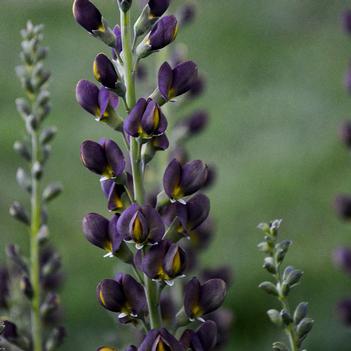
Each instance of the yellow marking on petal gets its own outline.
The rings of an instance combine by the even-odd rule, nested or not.
[[[95,115],[96,117],[100,117],[101,113],[101,111],[99,107],[96,107]]]
[[[101,32],[105,32],[106,30],[106,29],[103,23],[101,23],[98,28],[97,30]]]
[[[171,99],[175,97],[176,96],[176,92],[174,88],[170,88],[168,94],[168,99]]]
[[[141,239],[143,230],[142,225],[140,220],[137,215],[133,224],[133,235],[136,242],[139,242]]]
[[[123,208],[123,203],[120,197],[116,196],[115,198],[115,202],[114,200],[116,207],[117,208],[119,208],[117,209]]]
[[[117,349],[113,347],[105,346],[101,347],[97,350],[100,351],[117,351]]]
[[[101,289],[99,294],[99,298],[101,302],[105,307],[106,305],[106,304],[103,294],[102,289]]]
[[[93,72],[94,76],[97,81],[100,81],[101,77],[100,73],[99,73],[97,64],[96,59],[93,64]]]
[[[183,193],[181,188],[179,184],[175,186],[172,193],[172,197],[176,199],[181,198],[183,195]]]
[[[160,112],[158,108],[156,107],[153,114],[153,128],[156,129],[157,129],[158,126],[160,122]]]
[[[179,27],[178,22],[174,30],[172,40],[176,40],[175,39],[178,33]]]
[[[203,313],[203,312],[200,306],[198,305],[194,306],[192,309],[192,313],[194,317],[200,317]]]
[[[165,351],[166,349],[165,345],[162,339],[160,339],[157,345],[157,346],[156,350],[159,351]]]
[[[111,241],[107,241],[106,243],[105,241],[104,248],[105,250],[109,252],[112,252],[112,243]]]
[[[180,271],[181,267],[181,259],[179,251],[179,249],[178,249],[174,257],[173,262],[173,269],[175,273],[178,273]]]
[[[104,177],[108,178],[112,178],[113,176],[113,171],[110,165],[108,165],[104,170],[102,174]]]

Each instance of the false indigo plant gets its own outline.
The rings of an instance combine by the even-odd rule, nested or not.
[[[141,338],[125,349],[142,351],[161,350],[177,351],[190,350],[218,350],[227,339],[232,316],[229,311],[219,309],[223,302],[231,279],[231,272],[226,268],[204,270],[194,277],[198,253],[207,246],[212,234],[213,225],[209,217],[210,201],[201,191],[212,185],[215,171],[200,160],[189,160],[183,144],[190,137],[197,134],[206,126],[207,112],[200,111],[176,123],[170,105],[176,99],[178,104],[186,104],[202,92],[203,82],[198,76],[196,64],[183,58],[178,49],[171,52],[169,45],[174,41],[181,26],[189,23],[194,16],[194,7],[188,3],[180,11],[178,17],[165,15],[171,0],[144,0],[141,13],[133,25],[131,13],[138,10],[138,6],[131,0],[117,0],[121,21],[112,29],[95,5],[90,0],[75,0],[73,4],[73,14],[76,20],[89,34],[105,43],[111,53],[110,57],[104,53],[98,54],[93,63],[93,74],[99,84],[84,80],[79,81],[76,88],[76,97],[79,104],[98,121],[104,123],[115,130],[124,142],[125,150],[113,140],[83,141],[80,152],[82,163],[89,170],[99,176],[103,193],[107,200],[108,218],[96,213],[89,213],[83,219],[83,231],[87,240],[105,252],[104,256],[115,258],[125,263],[129,269],[99,283],[96,290],[97,299],[102,307],[116,314],[118,322],[131,325],[141,332]],[[154,89],[137,97],[136,83],[146,79],[146,69],[142,61],[151,55],[158,58],[154,63],[158,70],[156,85],[152,82]],[[116,350],[115,346],[102,346],[97,350]]]
[[[264,263],[263,267],[272,275],[274,281],[264,281],[258,286],[267,293],[276,297],[281,306],[279,310],[271,309],[267,311],[268,316],[272,322],[278,327],[283,328],[288,338],[288,344],[279,341],[273,343],[273,351],[298,351],[302,350],[302,345],[312,328],[314,323],[312,319],[307,317],[308,305],[305,301],[298,304],[294,311],[291,309],[288,301],[289,292],[300,283],[303,272],[291,266],[282,267],[285,257],[292,243],[290,240],[279,241],[278,237],[281,220],[275,220],[270,223],[260,223],[259,228],[265,233],[264,241],[257,246],[265,255]]]
[[[28,164],[28,172],[23,168],[18,168],[16,176],[17,181],[21,188],[30,195],[30,212],[21,203],[15,202],[10,209],[10,214],[27,227],[29,232],[30,252],[29,258],[24,256],[17,245],[9,245],[7,249],[9,264],[0,267],[0,297],[1,325],[0,344],[5,350],[44,351],[55,350],[62,342],[65,335],[65,330],[60,324],[62,313],[57,292],[62,280],[60,256],[48,241],[49,237],[47,222],[47,205],[60,194],[62,187],[59,183],[51,183],[44,188],[42,182],[44,171],[44,167],[50,155],[51,149],[51,143],[56,133],[56,127],[43,128],[43,125],[50,111],[50,96],[48,90],[48,81],[51,74],[44,68],[43,61],[47,55],[47,48],[40,45],[43,39],[43,26],[28,22],[26,28],[21,31],[22,39],[20,58],[22,62],[20,66],[16,67],[16,71],[27,97],[16,99],[17,109],[24,121],[27,135],[23,141],[16,141],[14,147],[19,154]]]
[[[351,264],[351,247],[339,247],[333,251],[333,260],[336,267],[344,271],[348,275],[350,274]],[[334,207],[338,217],[345,221],[349,221],[351,217],[351,194],[338,194],[335,199],[334,203]],[[339,301],[336,308],[339,318],[345,325],[350,326],[351,324],[351,297],[347,297]],[[343,122],[339,129],[339,136],[342,143],[350,150],[351,144],[351,121],[348,120]],[[342,20],[343,29],[349,36],[351,33],[351,10],[347,10],[343,13]],[[351,72],[349,68],[345,78],[345,84],[348,91],[351,89]]]

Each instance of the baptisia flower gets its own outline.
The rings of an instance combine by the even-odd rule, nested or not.
[[[186,314],[190,320],[199,319],[197,320],[203,321],[203,316],[214,311],[219,308],[222,304],[224,300],[226,293],[226,285],[224,281],[220,279],[211,279],[202,284],[201,285],[200,281],[195,277],[187,283],[184,290],[184,309]]]
[[[152,99],[148,99],[140,98],[136,104],[127,117],[124,122],[124,131],[129,135],[133,137],[140,137],[144,139],[149,139],[155,136],[159,136],[163,134],[167,127],[167,121],[159,106]]]
[[[186,350],[197,351],[210,351],[214,350],[217,343],[217,328],[216,324],[212,321],[205,321],[196,331],[188,329],[184,331],[180,339],[180,341]]]
[[[122,121],[115,111],[117,109],[119,102],[118,96],[113,92],[105,87],[98,88],[95,84],[87,80],[80,80],[77,85],[76,90],[76,97],[77,101],[81,106],[84,109],[95,117],[97,121],[101,121],[106,123],[118,131],[122,125]]]
[[[208,173],[208,169],[206,164],[200,160],[196,160],[188,162],[183,165],[175,159],[173,159],[166,168],[163,179],[163,183],[164,189],[166,193],[172,201],[177,201],[185,203],[184,198],[185,197],[193,194],[202,188],[206,182]]]
[[[161,240],[165,231],[165,227],[159,214],[151,205],[140,206],[136,204],[133,204],[123,212],[117,224],[118,232],[122,234],[123,238],[128,242],[134,242],[137,249],[141,249],[145,244],[155,244]]]
[[[181,343],[171,334],[164,328],[159,329],[154,329],[148,332],[145,337],[138,349],[138,351],[156,351],[154,350],[161,351],[185,351],[185,350]]]
[[[132,255],[130,251],[126,245],[123,241],[123,237],[120,233],[117,228],[117,222],[120,216],[115,215],[109,220],[102,216],[98,214],[94,213],[89,213],[83,218],[82,225],[83,232],[87,240],[94,245],[106,251],[108,253],[104,257],[109,257],[116,256],[124,261],[128,263],[132,263]]]
[[[139,283],[131,276],[127,274],[118,273],[114,279],[105,279],[98,284],[96,292],[99,303],[106,309],[113,312],[119,313],[118,317],[121,318],[127,317],[134,318],[141,318],[147,312],[147,304],[143,286]]]
[[[135,257],[135,265],[141,270],[151,279],[164,281],[167,285],[172,286],[175,278],[184,276],[184,272],[186,268],[186,255],[183,249],[168,240],[163,240],[159,243],[150,247],[148,251],[144,254],[139,250]]]
[[[173,16],[166,16],[157,21],[150,32],[138,46],[136,52],[139,58],[144,58],[152,53],[165,47],[175,40],[178,30],[178,26],[177,19]]]
[[[118,145],[114,141],[107,139],[103,139],[99,142],[96,142],[88,140],[83,142],[80,148],[80,155],[83,165],[91,171],[107,179],[114,178],[120,176],[123,172],[125,168],[125,160],[122,152]]]
[[[91,33],[94,31],[99,30],[103,31],[105,30],[104,26],[102,22],[102,16],[100,12],[93,3],[88,0],[75,0],[73,4],[73,14],[76,21],[85,29]]]
[[[198,71],[197,67],[195,63],[191,61],[187,61],[177,65],[173,68],[166,62],[160,67],[158,75],[158,88],[162,98],[166,101],[170,100],[187,92],[192,88],[192,84],[197,77]]]

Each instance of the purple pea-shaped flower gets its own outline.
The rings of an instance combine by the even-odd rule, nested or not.
[[[101,53],[96,56],[96,57],[93,64],[93,70],[95,79],[100,82],[100,83],[106,87],[114,90],[119,79],[115,68],[113,64],[110,60],[105,54]]]
[[[7,308],[8,303],[9,289],[9,273],[7,267],[3,266],[1,266],[0,269],[0,308]]]
[[[167,127],[167,121],[159,106],[151,99],[147,100],[141,97],[136,104],[127,117],[124,122],[124,131],[129,135],[133,137],[140,137],[144,139],[149,139],[155,136],[162,135],[165,131]]]
[[[89,213],[83,218],[82,223],[82,228],[86,238],[89,242],[98,247],[104,249],[108,253],[105,255],[110,257],[118,253],[121,247],[123,240],[123,236],[118,232],[117,227],[118,215],[114,215],[111,220],[109,220],[102,216],[98,214],[94,213]]]
[[[349,298],[347,299],[341,300],[337,305],[336,310],[339,318],[345,325],[350,326],[351,324],[351,298]]]
[[[185,93],[190,90],[194,81],[197,77],[198,72],[197,67],[195,63],[191,61],[187,61],[177,65],[172,69],[170,65],[166,62],[160,67],[158,75],[158,88],[163,98],[167,101],[172,99]]]
[[[96,30],[104,31],[104,26],[102,22],[102,16],[99,10],[95,6],[95,5],[88,0],[75,0],[73,4],[73,13],[74,17],[78,24],[79,24],[84,28],[91,33]]]
[[[118,106],[119,101],[118,97],[115,93],[104,87],[99,88],[94,84],[87,80],[80,80],[77,85],[76,90],[76,98],[81,107],[91,114],[96,117],[97,120],[106,120],[115,116],[115,110]]]
[[[189,116],[185,118],[178,123],[177,122],[176,128],[181,128],[184,130],[183,134],[188,137],[196,135],[202,132],[206,127],[208,123],[208,113],[203,110],[199,110],[194,112]]]
[[[163,280],[167,285],[172,286],[175,278],[183,276],[183,274],[186,268],[186,255],[183,249],[177,245],[167,240],[163,240],[156,245],[150,247],[150,249],[144,254],[139,250],[135,257],[135,265],[139,268],[150,278],[154,280]]]
[[[163,183],[164,189],[166,193],[172,201],[177,201],[185,203],[183,199],[185,197],[193,194],[203,187],[206,181],[208,172],[207,165],[203,162],[199,160],[196,160],[188,162],[183,165],[175,159],[173,159],[166,168],[163,179]]]
[[[202,284],[199,281],[195,276],[194,278],[187,283],[184,290],[184,308],[186,314],[190,320],[198,319],[199,320],[203,320],[202,316],[212,312],[219,308],[222,304],[224,300],[226,293],[226,285],[224,281],[220,279],[211,279]]]
[[[186,350],[197,351],[210,351],[214,350],[217,343],[217,328],[216,324],[212,321],[205,321],[196,331],[188,329],[184,331],[180,339],[180,341]]]
[[[96,291],[98,300],[103,307],[110,311],[119,313],[119,318],[129,317],[132,318],[140,318],[147,310],[147,306],[145,294],[143,286],[139,283],[131,276],[127,274],[118,273],[115,279],[105,279],[98,284]]]
[[[153,351],[157,350],[157,351],[161,350],[170,351],[185,351],[181,343],[171,334],[164,328],[159,329],[154,329],[148,332],[145,337],[138,349],[138,351]]]
[[[349,248],[344,247],[340,247],[333,252],[333,260],[336,266],[341,269],[345,271],[347,273],[351,275],[351,249]]]
[[[175,40],[178,30],[178,26],[177,19],[173,16],[165,16],[155,23],[151,31],[145,38],[138,46],[136,51],[139,58],[143,58],[148,56],[153,52],[161,49],[165,47]]]
[[[169,6],[170,2],[170,0],[149,0],[148,3],[148,5],[150,9],[150,15],[154,17],[161,17],[167,10]]]
[[[107,139],[102,139],[99,143],[89,140],[85,141],[81,144],[80,151],[80,155],[83,165],[91,171],[103,177],[108,179],[120,176],[123,172],[125,168],[125,160],[122,152],[118,145],[114,141]]]
[[[133,204],[122,213],[117,225],[118,230],[123,236],[126,241],[130,241],[135,243],[137,248],[140,249],[146,244],[155,244],[161,240],[165,231],[164,225],[158,212],[152,207],[150,205],[140,206]]]
[[[107,207],[109,211],[114,212],[120,212],[128,207],[131,203],[127,191],[127,187],[129,192],[131,192],[128,184],[120,184],[111,179],[102,179],[101,182],[101,186],[104,194],[107,200]]]

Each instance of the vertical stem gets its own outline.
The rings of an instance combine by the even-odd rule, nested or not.
[[[131,38],[132,30],[130,14],[130,10],[126,12],[120,11],[123,53],[124,71],[124,77],[126,89],[126,99],[129,110],[132,109],[136,102],[135,82],[133,69],[134,64],[133,55],[131,44]],[[140,204],[144,203],[144,197],[143,180],[142,169],[140,159],[140,145],[137,139],[130,137],[130,156],[132,169],[134,189],[134,197],[136,202]]]
[[[132,30],[130,14],[130,10],[126,12],[120,11],[120,20],[122,36],[123,57],[124,67],[124,78],[126,89],[126,99],[129,110],[132,109],[136,102],[136,96],[134,74],[134,62],[132,48],[132,37],[131,39]],[[141,145],[137,139],[130,137],[130,155],[132,170],[134,189],[134,200],[141,206],[144,202],[143,171],[141,161]],[[158,288],[156,284],[144,274],[144,284],[149,312],[150,324],[151,328],[156,328],[160,326],[160,318],[159,303]]]
[[[290,324],[290,325],[285,328],[285,331],[288,337],[289,342],[291,351],[299,351],[298,340],[298,339],[295,328]],[[281,293],[279,293],[279,301],[280,301],[283,308],[284,309],[290,314],[290,307],[287,298]],[[275,260],[275,264],[277,272],[275,276],[276,279],[280,286],[282,282],[282,280],[279,265],[276,259]]]
[[[41,224],[41,212],[40,185],[38,180],[32,173],[32,183],[31,206],[31,222],[30,245],[30,276],[34,294],[32,300],[31,318],[32,326],[33,351],[42,351],[41,323],[40,308],[40,277],[39,254],[39,249],[38,234]],[[36,131],[32,131],[32,167],[37,162],[39,162],[39,143],[38,136]]]

